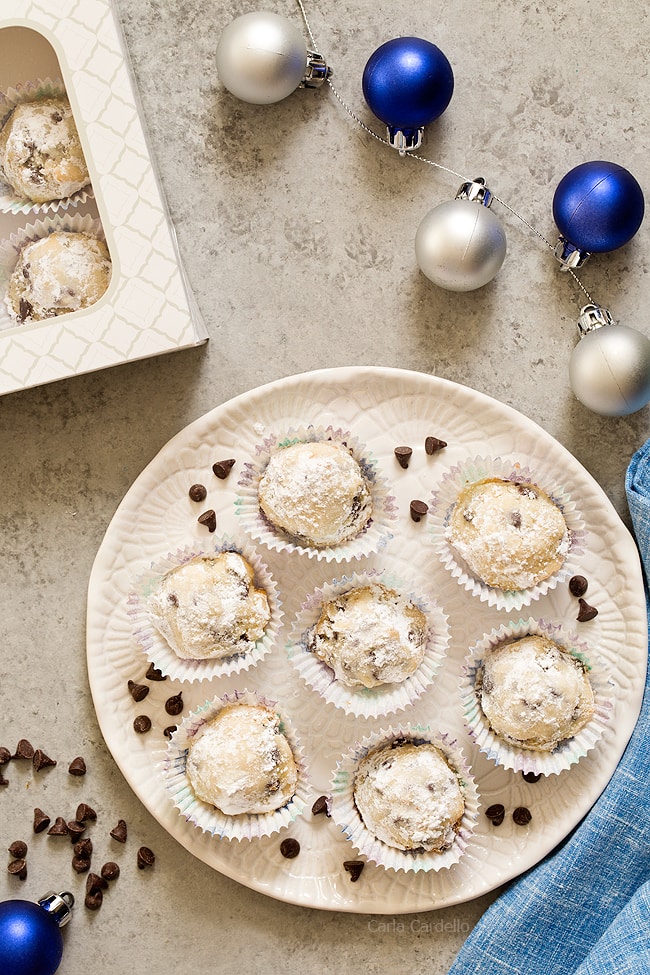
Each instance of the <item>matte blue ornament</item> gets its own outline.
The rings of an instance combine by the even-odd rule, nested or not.
[[[577,166],[564,176],[558,185],[553,198],[553,216],[561,235],[555,250],[556,257],[566,268],[581,266],[591,253],[602,253],[612,251],[626,244],[638,231],[644,216],[644,199],[641,187],[631,173],[618,164],[605,161],[592,161]]]
[[[52,975],[58,968],[63,954],[63,940],[60,928],[71,918],[71,909],[74,902],[73,895],[67,892],[60,894],[49,892],[37,902],[11,900],[0,903],[0,972],[7,975]]]
[[[389,142],[402,153],[420,147],[424,127],[439,117],[450,103],[454,87],[453,70],[445,54],[433,43],[416,37],[400,37],[384,43],[370,57],[364,69],[362,81],[363,95],[371,111],[387,125]]]

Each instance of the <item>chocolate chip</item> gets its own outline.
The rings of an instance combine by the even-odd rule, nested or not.
[[[521,513],[518,511],[513,511],[510,516],[510,521],[513,527],[520,529],[522,524]]]
[[[280,852],[283,857],[290,859],[297,857],[300,851],[300,843],[295,838],[289,837],[282,840],[280,847]]]
[[[174,716],[178,715],[182,712],[183,708],[182,691],[177,694],[170,696],[165,703],[165,710],[169,715]]]
[[[137,865],[139,869],[144,869],[153,866],[155,859],[155,855],[151,849],[145,846],[141,846],[137,852]]]
[[[137,683],[132,680],[128,680],[127,684],[129,692],[135,702],[141,702],[149,693],[150,688],[146,685]]]
[[[70,775],[80,777],[85,775],[87,770],[85,760],[80,756],[76,756],[70,763],[68,767],[68,772]]]
[[[49,757],[49,756],[40,749],[36,749],[32,757],[33,767],[36,772],[46,767],[52,767],[56,766],[57,762]]]
[[[574,575],[569,579],[568,587],[571,594],[576,597],[580,597],[585,594],[588,588],[588,581],[583,575]]]
[[[328,818],[331,814],[330,807],[331,806],[329,797],[325,795],[320,795],[315,801],[312,806],[312,814],[314,815],[325,814]]]
[[[9,784],[9,782],[4,776],[1,772],[0,775],[0,786],[5,786]]]
[[[101,877],[107,881],[112,881],[118,878],[120,873],[120,868],[118,864],[112,861],[107,861],[101,868]]]
[[[25,880],[27,876],[27,868],[26,861],[21,858],[12,860],[8,865],[7,869],[10,874],[16,876],[21,880]]]
[[[227,478],[235,464],[235,459],[226,459],[215,463],[212,468],[215,475],[222,480]]]
[[[98,910],[101,908],[103,901],[103,892],[100,890],[94,893],[86,893],[84,903],[87,909],[92,910]]]
[[[77,808],[75,817],[76,821],[83,823],[87,821],[94,821],[97,819],[97,815],[94,809],[86,803],[80,803]]]
[[[133,722],[133,727],[137,734],[144,734],[150,731],[152,726],[152,722],[148,715],[142,714],[136,716]]]
[[[26,856],[28,849],[27,843],[21,840],[16,840],[8,847],[8,851],[12,857],[22,859]]]
[[[532,814],[528,808],[522,806],[516,808],[513,813],[513,819],[516,825],[525,826],[531,822],[532,818]]]
[[[150,663],[147,671],[145,676],[147,680],[157,682],[163,681],[167,679],[167,675],[164,675],[160,669],[156,667],[153,663]]]
[[[24,298],[20,298],[19,303],[19,310],[18,319],[22,324],[29,317],[33,314],[33,307],[31,303]]]
[[[503,804],[498,803],[489,806],[485,812],[486,817],[491,821],[493,825],[498,826],[503,822],[505,815],[505,809]]]
[[[69,832],[67,824],[63,817],[56,817],[55,821],[48,830],[48,835],[59,836],[68,835]]]
[[[6,747],[2,746],[0,748],[0,766],[7,764],[11,758],[11,753]]]
[[[212,509],[208,509],[197,518],[198,523],[206,527],[211,534],[216,530],[216,512]]]
[[[164,737],[170,739],[172,735],[177,729],[177,725],[171,725],[166,727],[163,732]]]
[[[419,522],[428,512],[428,505],[423,501],[415,499],[410,502],[410,513],[411,519],[415,522]]]
[[[197,483],[190,486],[188,493],[191,500],[195,502],[203,502],[207,496],[207,490],[204,485]]]
[[[72,819],[67,824],[72,843],[76,843],[80,836],[82,835],[86,828],[85,824]]]
[[[86,881],[86,893],[95,894],[104,890],[107,889],[108,885],[107,881],[96,873],[93,872],[88,874]]]
[[[120,819],[115,827],[110,832],[111,837],[121,843],[125,843],[127,838],[127,823],[122,819]]]
[[[88,837],[84,837],[76,842],[73,848],[73,852],[78,856],[88,859],[91,857],[93,849],[92,840]]]
[[[364,867],[364,862],[357,860],[349,860],[343,862],[344,869],[349,873],[351,882],[356,882],[360,877]]]
[[[444,441],[433,436],[429,436],[425,438],[425,451],[427,455],[431,455],[443,449],[447,446],[447,442]]]
[[[51,822],[50,817],[45,814],[42,809],[37,807],[34,809],[33,828],[34,833],[39,833],[47,829]]]
[[[25,759],[32,760],[34,756],[34,749],[30,742],[25,739],[21,739],[18,743],[14,754],[11,758],[18,759]]]
[[[539,781],[541,777],[541,773],[527,772],[522,774],[522,776],[525,781],[529,783],[535,783]]]
[[[579,610],[578,615],[576,618],[578,622],[585,622],[593,620],[598,614],[598,610],[586,602],[585,598],[579,598]]]
[[[395,456],[402,468],[407,470],[413,452],[412,448],[408,446],[399,446],[394,449]]]
[[[80,855],[74,855],[71,862],[73,870],[78,874],[86,873],[90,868],[91,863],[90,858]]]

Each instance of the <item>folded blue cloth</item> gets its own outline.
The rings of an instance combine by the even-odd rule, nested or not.
[[[610,782],[585,819],[564,843],[540,864],[512,883],[484,914],[459,953],[448,975],[650,975],[650,676],[647,676],[641,713],[628,746]],[[650,439],[633,457],[626,476],[627,500],[646,577],[646,598],[650,612],[647,583],[650,578]]]

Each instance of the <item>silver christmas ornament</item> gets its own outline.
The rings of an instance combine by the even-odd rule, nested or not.
[[[416,260],[424,275],[435,284],[447,290],[461,292],[478,289],[493,279],[502,266],[506,253],[506,240],[505,233],[498,218],[488,209],[493,197],[481,178],[461,185],[455,199],[436,206],[423,218],[416,232],[415,245]]]
[[[289,20],[274,13],[262,11],[245,14],[237,18],[226,27],[219,40],[216,52],[216,65],[218,76],[225,87],[238,98],[251,104],[269,104],[281,101],[300,87],[319,87],[332,73],[319,54],[308,50],[302,34]]]
[[[606,416],[624,416],[638,411],[650,402],[650,339],[636,330],[616,323],[607,309],[591,304],[583,307],[578,322],[578,328],[581,338],[572,353],[569,366],[570,385],[575,395],[587,408]]]

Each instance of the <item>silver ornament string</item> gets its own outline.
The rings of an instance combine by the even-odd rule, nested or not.
[[[351,119],[368,135],[378,142],[395,151],[394,147],[387,139],[380,136],[358,116],[356,112],[348,105],[332,82],[330,75],[325,80],[337,101]],[[498,203],[525,226],[532,234],[538,238],[555,254],[555,249],[553,244],[519,212],[496,194],[492,194],[492,199]],[[454,176],[463,182],[473,181],[447,166],[414,152],[407,152],[405,156],[430,166]],[[320,50],[317,44],[309,22],[303,0],[296,0],[300,11],[314,52]],[[595,304],[594,300],[573,269],[568,267],[565,269],[585,296],[589,304]]]

